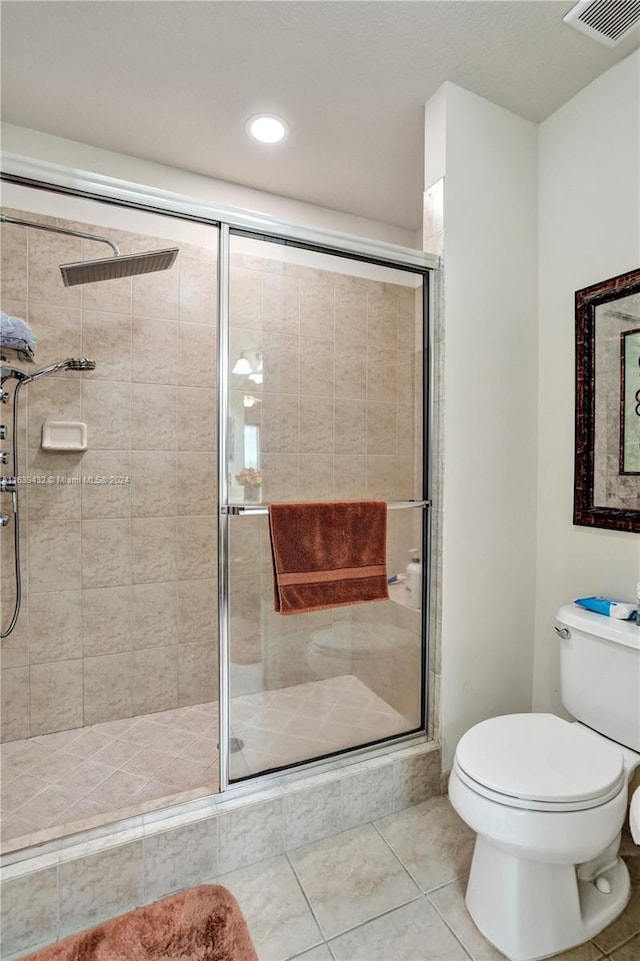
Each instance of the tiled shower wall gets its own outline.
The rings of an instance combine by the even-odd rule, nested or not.
[[[212,229],[210,247],[180,245],[179,257],[171,271],[65,289],[57,265],[104,255],[104,246],[18,226],[2,224],[2,310],[27,319],[40,338],[33,370],[69,356],[86,356],[97,361],[94,373],[58,373],[21,389],[22,451],[19,475],[62,478],[117,477],[130,479],[122,484],[58,483],[20,484],[23,603],[18,627],[2,646],[2,738],[11,740],[214,699],[217,690],[216,477],[216,232]],[[39,447],[43,420],[86,421],[89,449],[84,453],[50,453]],[[2,529],[3,624],[7,623],[14,602],[12,529]],[[170,246],[167,239],[112,231],[108,233],[125,253]],[[13,216],[104,234],[90,226],[5,210]],[[11,404],[2,407],[2,422],[10,422]]]
[[[216,425],[215,232],[209,249],[184,245],[172,271],[69,289],[60,284],[58,263],[96,256],[97,245],[4,224],[2,309],[28,318],[40,336],[36,367],[76,354],[95,358],[98,368],[91,374],[57,374],[22,390],[27,458],[19,471],[25,475],[130,477],[130,485],[21,485],[23,567],[26,590],[19,627],[3,645],[2,678],[3,737],[13,739],[214,699],[217,688],[216,584],[215,575]],[[260,429],[263,501],[372,498],[402,500],[421,496],[421,289],[233,253],[231,276],[231,368],[241,349],[260,349],[265,357],[263,385],[232,375],[232,407]],[[390,602],[282,619],[273,613],[270,551],[265,518],[233,518],[231,532],[232,694],[284,687],[336,674],[353,673],[400,712],[417,717],[419,703],[420,613]],[[51,454],[38,447],[43,419],[83,419],[89,424],[89,450],[83,454]],[[389,513],[389,572],[405,570],[409,548],[420,543],[421,512],[410,510]],[[4,624],[12,607],[11,532],[2,531]],[[347,641],[338,656],[318,654],[311,640],[337,627]],[[168,246],[168,240],[112,232],[124,251]],[[247,392],[258,398],[249,414],[241,402]],[[250,665],[250,686],[233,669]]]

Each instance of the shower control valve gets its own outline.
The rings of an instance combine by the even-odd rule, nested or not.
[[[6,440],[7,438],[7,426],[3,424],[0,424],[0,440]]]
[[[0,478],[0,493],[15,493],[17,487],[15,478]]]
[[[4,514],[0,514],[0,527],[6,527],[8,524],[10,519],[9,515]]]
[[[10,398],[10,394],[6,391],[2,390],[1,392],[0,390],[0,401],[2,404],[6,404],[9,402]]]
[[[0,452],[0,463],[3,464],[7,464],[9,460],[9,453],[5,451],[6,452]]]

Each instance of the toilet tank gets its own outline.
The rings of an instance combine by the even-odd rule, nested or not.
[[[556,631],[559,635],[561,700],[568,712],[576,719],[598,732],[635,751],[640,752],[640,627],[633,621],[623,621],[585,610],[575,605],[567,605],[558,610]]]

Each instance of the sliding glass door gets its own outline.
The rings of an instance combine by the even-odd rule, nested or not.
[[[422,727],[424,634],[418,582],[422,574],[425,533],[423,458],[423,273],[230,232],[226,508],[228,531],[229,775],[230,781],[409,733]],[[267,505],[276,502],[327,502],[380,499],[387,502],[389,600],[286,616],[274,612],[273,577]],[[411,587],[405,573],[413,555]]]

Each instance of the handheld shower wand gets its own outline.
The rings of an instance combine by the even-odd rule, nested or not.
[[[7,629],[0,631],[0,638],[5,638],[14,630],[21,609],[22,592],[20,555],[20,520],[17,477],[18,469],[18,409],[18,401],[21,388],[25,385],[63,369],[82,372],[95,369],[96,362],[85,358],[66,358],[68,359],[50,365],[32,374],[26,374],[16,368],[3,366],[0,370],[0,388],[9,378],[17,381],[13,395],[12,452],[13,477],[0,477],[0,493],[11,493],[14,518],[14,562],[16,589],[14,608]],[[1,526],[8,524],[8,516]]]

